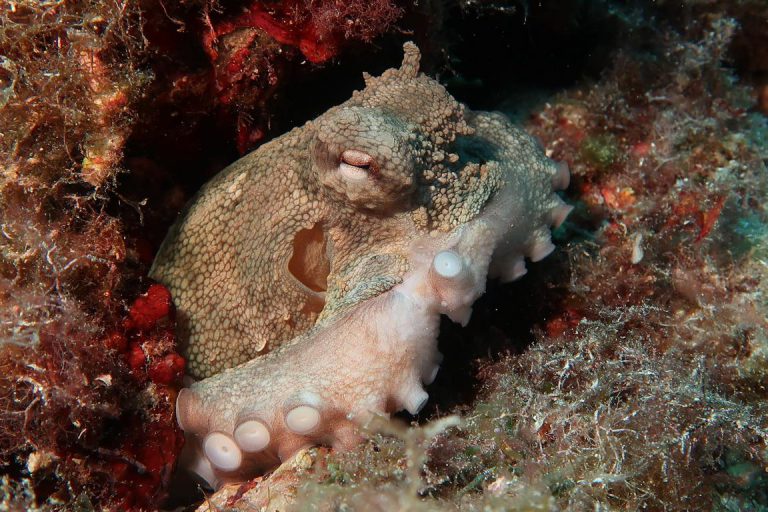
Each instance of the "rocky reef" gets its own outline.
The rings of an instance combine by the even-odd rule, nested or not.
[[[0,6],[0,468],[0,509],[154,510],[182,505],[195,509],[422,510],[766,510],[768,481],[768,225],[768,118],[768,10],[760,0],[668,2],[369,2],[97,1],[9,2]],[[272,473],[207,495],[192,483],[170,483],[183,440],[172,413],[186,362],[176,352],[172,296],[146,276],[158,246],[175,215],[200,185],[240,154],[335,105],[362,86],[361,71],[380,71],[397,64],[402,40],[414,39],[424,52],[423,66],[470,108],[502,110],[539,138],[549,157],[569,162],[573,179],[562,197],[576,209],[554,235],[559,249],[516,284],[490,284],[466,329],[443,320],[439,342],[446,359],[429,392],[433,400],[419,415],[371,422],[363,445],[344,453],[317,447],[301,453]]]

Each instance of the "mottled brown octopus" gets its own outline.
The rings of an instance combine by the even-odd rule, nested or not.
[[[386,414],[404,409],[415,415],[429,398],[423,387],[435,379],[441,360],[436,341],[441,313],[464,325],[470,317],[472,303],[484,292],[487,276],[511,282],[526,273],[524,257],[536,262],[553,251],[549,227],[559,225],[571,210],[554,192],[568,186],[568,167],[549,160],[534,140],[499,114],[471,111],[451,97],[439,83],[419,72],[419,48],[407,42],[402,66],[377,77],[365,76],[366,87],[340,106],[274,140],[229,166],[203,187],[171,229],[157,256],[150,275],[169,287],[174,297],[190,377],[199,380],[178,394],[177,419],[187,436],[186,464],[214,487],[224,482],[242,480],[281,462],[303,447],[320,443],[343,449],[360,441],[357,426],[375,414]]]

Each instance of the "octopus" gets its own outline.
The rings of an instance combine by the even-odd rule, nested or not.
[[[149,274],[171,290],[177,310],[178,330],[191,384],[177,395],[176,418],[187,439],[182,463],[213,487],[250,478],[277,465],[305,447],[320,444],[346,450],[361,441],[360,426],[375,416],[404,410],[417,415],[429,398],[424,388],[436,378],[442,360],[437,345],[440,315],[465,325],[489,277],[509,282],[526,274],[526,258],[535,263],[554,251],[550,229],[561,224],[572,209],[556,193],[569,185],[568,167],[547,158],[539,144],[500,113],[472,111],[455,100],[438,82],[419,72],[420,52],[413,43],[405,43],[402,65],[377,77],[364,75],[365,87],[342,104],[258,148],[220,172],[197,193],[169,231]]]

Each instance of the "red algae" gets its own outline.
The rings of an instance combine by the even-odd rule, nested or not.
[[[125,322],[125,328],[129,330],[147,330],[157,326],[160,320],[166,318],[171,318],[172,304],[170,292],[163,285],[157,284],[152,284],[146,292],[135,300],[129,311],[128,317]]]
[[[153,307],[138,304],[126,311],[126,302],[141,292],[144,270],[136,259],[133,237],[126,237],[125,212],[109,207],[135,110],[152,75],[138,65],[138,55],[145,51],[139,7],[131,4],[114,13],[111,4],[70,2],[54,4],[21,3],[1,10],[0,49],[6,66],[18,74],[4,93],[0,122],[3,174],[0,180],[2,242],[0,246],[0,424],[0,465],[5,476],[2,486],[3,508],[47,508],[78,502],[94,507],[149,509],[163,499],[165,486],[183,440],[173,417],[173,403],[183,367],[174,352],[173,322],[167,290],[150,288]],[[150,357],[147,362],[155,378],[135,379],[124,359],[138,339]]]
[[[166,315],[140,328],[98,336],[74,325],[88,325],[85,318],[58,319],[43,328],[36,346],[2,350],[1,364],[3,368],[2,387],[11,393],[0,400],[0,460],[12,469],[23,455],[26,459],[25,469],[30,473],[31,496],[40,507],[47,502],[68,501],[80,496],[88,496],[88,500],[124,509],[145,508],[163,499],[163,489],[181,447],[183,437],[174,420],[172,407],[181,379],[183,360],[173,352],[172,323]],[[148,381],[142,373],[138,375],[119,362],[121,353],[130,361],[136,338],[141,338],[142,348],[159,364],[170,361],[181,369],[155,377],[151,366]],[[50,486],[58,480],[66,482],[66,486]]]
[[[218,59],[219,53],[215,46],[218,39],[242,29],[261,29],[279,43],[298,48],[310,62],[321,63],[337,55],[345,40],[360,40],[369,42],[375,37],[385,31],[403,12],[401,8],[387,0],[341,2],[324,0],[312,2],[289,1],[285,2],[252,2],[245,6],[240,14],[230,19],[225,19],[220,22],[211,24],[211,30],[206,36],[206,49],[213,61]],[[237,63],[232,62],[230,71],[236,71]]]
[[[403,13],[403,9],[388,0],[339,2],[334,0],[323,0],[310,2],[291,1],[279,2],[254,1],[245,3],[240,10],[232,10],[223,14],[212,12],[206,15],[207,30],[203,31],[202,42],[214,71],[214,84],[217,100],[224,107],[243,107],[261,103],[279,84],[292,54],[286,47],[296,49],[311,63],[323,63],[338,55],[343,47],[354,41],[370,42],[377,36],[387,31]],[[255,126],[244,116],[238,116],[236,137],[238,150],[243,153],[264,137],[264,127]]]

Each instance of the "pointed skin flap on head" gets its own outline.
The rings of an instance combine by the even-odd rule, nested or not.
[[[409,41],[403,44],[404,56],[400,69],[400,75],[404,78],[414,78],[419,74],[420,58],[421,56],[419,48],[413,42]]]

